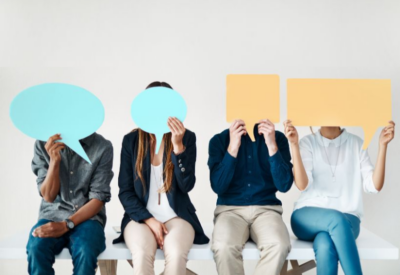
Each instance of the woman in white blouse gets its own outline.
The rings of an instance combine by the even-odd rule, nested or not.
[[[294,177],[296,186],[302,191],[300,198],[295,204],[295,208],[291,218],[291,225],[294,233],[299,239],[314,242],[314,248],[317,264],[317,274],[329,275],[338,273],[338,263],[339,261],[345,274],[363,274],[355,241],[359,234],[360,228],[360,221],[363,215],[362,190],[368,193],[378,193],[382,188],[384,183],[386,155],[388,143],[393,139],[395,126],[394,122],[390,120],[389,125],[382,130],[379,140],[379,151],[375,169],[370,161],[367,151],[362,149],[363,140],[339,127],[322,127],[317,133],[309,135],[299,140],[296,128],[288,120],[284,122],[286,136],[289,140],[292,152]]]

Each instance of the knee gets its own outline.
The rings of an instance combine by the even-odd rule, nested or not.
[[[278,242],[280,243],[267,244],[263,244],[259,246],[259,249],[262,255],[263,254],[270,253],[281,256],[286,258],[289,253],[291,249],[291,247],[290,242]]]
[[[154,249],[143,248],[145,247],[134,246],[131,250],[132,257],[134,261],[154,261],[155,259],[155,251],[152,250]]]
[[[211,248],[214,253],[214,256],[218,258],[230,257],[232,256],[236,257],[241,256],[242,251],[242,247],[232,244],[220,242],[214,242]]]
[[[348,224],[347,220],[344,214],[338,211],[335,211],[329,215],[331,222],[329,223],[333,226],[342,226]]]
[[[73,250],[72,255],[73,258],[84,262],[88,262],[97,261],[97,258],[98,256],[101,252],[94,249],[89,245],[83,245]]]
[[[44,239],[36,237],[31,236],[29,239],[26,249],[27,249],[27,254],[34,257],[46,253],[44,252],[49,251],[50,247],[47,241],[47,239]]]
[[[184,250],[177,247],[172,247],[174,248],[170,248],[164,251],[166,260],[171,261],[187,261],[187,256],[189,252],[188,250]]]

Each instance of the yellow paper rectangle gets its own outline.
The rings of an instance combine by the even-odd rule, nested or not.
[[[232,74],[227,76],[226,81],[226,116],[227,122],[231,122],[236,119],[243,119],[245,122],[249,136],[254,142],[253,127],[260,119],[268,119],[275,123],[280,121],[280,102],[279,75],[254,75],[250,74],[246,75],[236,74]]]
[[[292,120],[293,125],[300,126],[361,126],[364,131],[364,142],[363,149],[367,148],[375,132],[378,127],[387,125],[392,116],[391,105],[391,85],[390,80],[364,79],[287,79],[287,101],[288,119]]]

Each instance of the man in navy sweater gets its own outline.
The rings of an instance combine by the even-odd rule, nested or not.
[[[284,134],[275,130],[274,124],[267,119],[259,121],[254,127],[255,143],[248,137],[245,122],[239,119],[234,121],[230,128],[212,138],[209,145],[209,156],[208,165],[210,169],[210,178],[213,191],[218,195],[217,206],[214,221],[215,225],[213,234],[212,249],[219,274],[244,274],[242,254],[242,249],[249,238],[255,242],[260,252],[260,258],[254,274],[271,274],[278,275],[290,250],[290,241],[288,232],[281,216],[283,210],[281,203],[276,197],[276,191],[286,192],[291,188],[293,181],[291,158],[288,142]]]

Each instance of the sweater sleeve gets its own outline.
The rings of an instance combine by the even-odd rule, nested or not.
[[[191,133],[189,138],[187,144],[185,144],[185,150],[181,154],[175,155],[172,151],[171,155],[171,159],[174,166],[174,174],[176,178],[177,184],[179,188],[182,192],[186,193],[190,192],[193,188],[195,184],[196,180],[195,174],[196,152],[196,137],[194,133]]]
[[[210,171],[210,178],[211,186],[213,190],[216,194],[220,195],[226,192],[233,178],[235,168],[237,161],[234,157],[230,155],[225,147],[222,143],[218,135],[216,135],[210,140],[209,147],[209,155],[208,164]]]
[[[282,134],[278,136],[277,141],[278,151],[271,157],[269,159],[271,167],[271,172],[274,184],[280,192],[287,192],[291,187],[293,183],[293,173],[292,168],[290,151],[288,141],[286,137]]]

